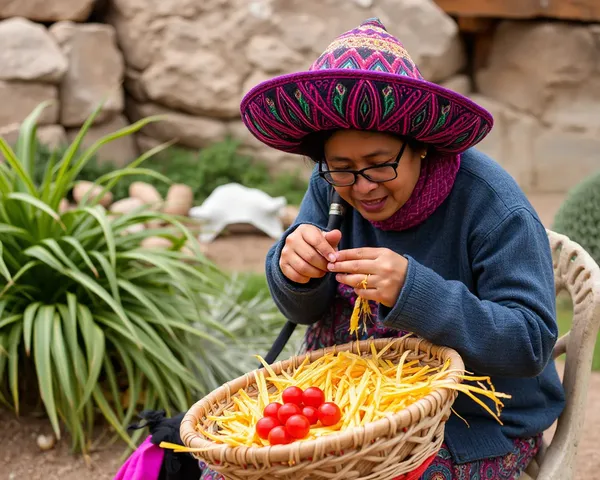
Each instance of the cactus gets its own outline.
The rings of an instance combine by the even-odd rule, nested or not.
[[[580,244],[594,259],[600,265],[600,170],[582,181],[570,191],[556,213],[554,220],[553,230],[567,236],[572,240]]]

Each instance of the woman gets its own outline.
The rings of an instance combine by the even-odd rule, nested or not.
[[[469,425],[454,414],[447,423],[444,446],[422,479],[516,479],[539,449],[542,433],[557,419],[564,405],[564,393],[551,355],[557,336],[552,263],[547,235],[537,215],[513,179],[495,162],[472,147],[488,134],[493,124],[490,114],[467,98],[425,81],[400,42],[375,18],[336,38],[308,71],[279,77],[260,84],[246,95],[241,106],[243,120],[254,136],[270,147],[310,157],[316,165],[297,219],[266,257],[266,271],[271,293],[280,310],[295,323],[307,325],[306,346],[307,350],[350,342],[349,319],[357,294],[370,301],[374,316],[361,337],[391,337],[411,332],[436,344],[455,348],[462,356],[468,371],[491,376],[496,389],[513,395],[505,404],[501,425],[467,397],[460,394],[453,408]],[[350,206],[340,230],[326,231],[329,197],[333,187]]]

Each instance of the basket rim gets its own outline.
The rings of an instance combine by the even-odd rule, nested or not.
[[[393,435],[405,428],[417,424],[424,418],[441,408],[457,394],[455,390],[442,388],[434,391],[402,410],[370,423],[323,436],[316,439],[300,441],[285,445],[266,446],[262,447],[234,446],[219,444],[205,438],[195,430],[198,420],[213,408],[215,403],[224,397],[228,398],[243,388],[247,388],[256,382],[256,376],[258,372],[268,373],[264,367],[249,372],[220,386],[191,406],[184,416],[180,426],[180,437],[187,448],[207,450],[194,453],[209,461],[239,465],[269,466],[276,463],[298,462],[304,459],[324,456],[324,452],[337,452],[355,447],[360,443],[366,443],[379,437]],[[448,347],[435,345],[425,339],[406,336],[400,337],[370,339],[323,348],[275,362],[269,366],[278,374],[284,369],[290,366],[298,366],[308,355],[310,363],[329,353],[348,351],[355,353],[370,351],[372,344],[378,351],[391,343],[390,349],[413,350],[419,355],[425,354],[429,357],[439,356],[443,361],[450,359],[449,374],[448,378],[460,383],[465,370],[464,362],[458,352]]]

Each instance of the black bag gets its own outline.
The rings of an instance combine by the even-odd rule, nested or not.
[[[181,423],[186,412],[184,412],[170,418],[166,418],[164,410],[154,411],[147,410],[140,413],[138,417],[146,422],[135,424],[129,426],[127,430],[136,430],[148,427],[151,435],[151,442],[158,447],[162,441],[182,445],[183,445],[179,432]],[[169,449],[165,449],[163,462],[158,480],[196,480],[200,478],[201,472],[198,461],[190,453],[176,453]]]

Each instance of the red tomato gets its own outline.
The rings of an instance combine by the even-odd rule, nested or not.
[[[285,428],[290,436],[296,439],[301,439],[305,438],[308,434],[310,430],[310,423],[308,419],[303,415],[299,414],[300,415],[293,415],[286,421]]]
[[[317,408],[325,402],[325,394],[320,388],[316,387],[310,387],[303,391],[302,400],[304,405],[313,407]]]
[[[318,409],[318,416],[320,421],[322,425],[327,426],[331,426],[336,424],[340,421],[341,417],[341,412],[339,408],[336,403],[330,402],[324,402]]]
[[[290,403],[295,404],[299,406],[302,405],[303,390],[296,386],[292,386],[286,388],[282,393],[282,397],[283,403]]]
[[[318,416],[318,412],[317,408],[310,406],[306,406],[302,408],[302,415],[304,415],[308,420],[311,425],[315,425],[318,421],[319,420]]]
[[[266,416],[277,418],[278,411],[281,406],[282,406],[280,403],[276,402],[272,402],[265,407],[263,414]]]
[[[256,427],[256,432],[259,437],[266,440],[269,436],[270,431],[275,427],[281,425],[279,421],[273,417],[267,416],[262,418],[257,422]]]
[[[297,405],[293,403],[286,403],[279,409],[278,414],[278,418],[281,425],[285,425],[286,421],[293,415],[301,414],[301,408]]]
[[[291,437],[287,431],[284,426],[280,425],[273,428],[270,432],[268,436],[268,440],[271,445],[283,445],[291,443],[293,441],[293,437]]]

